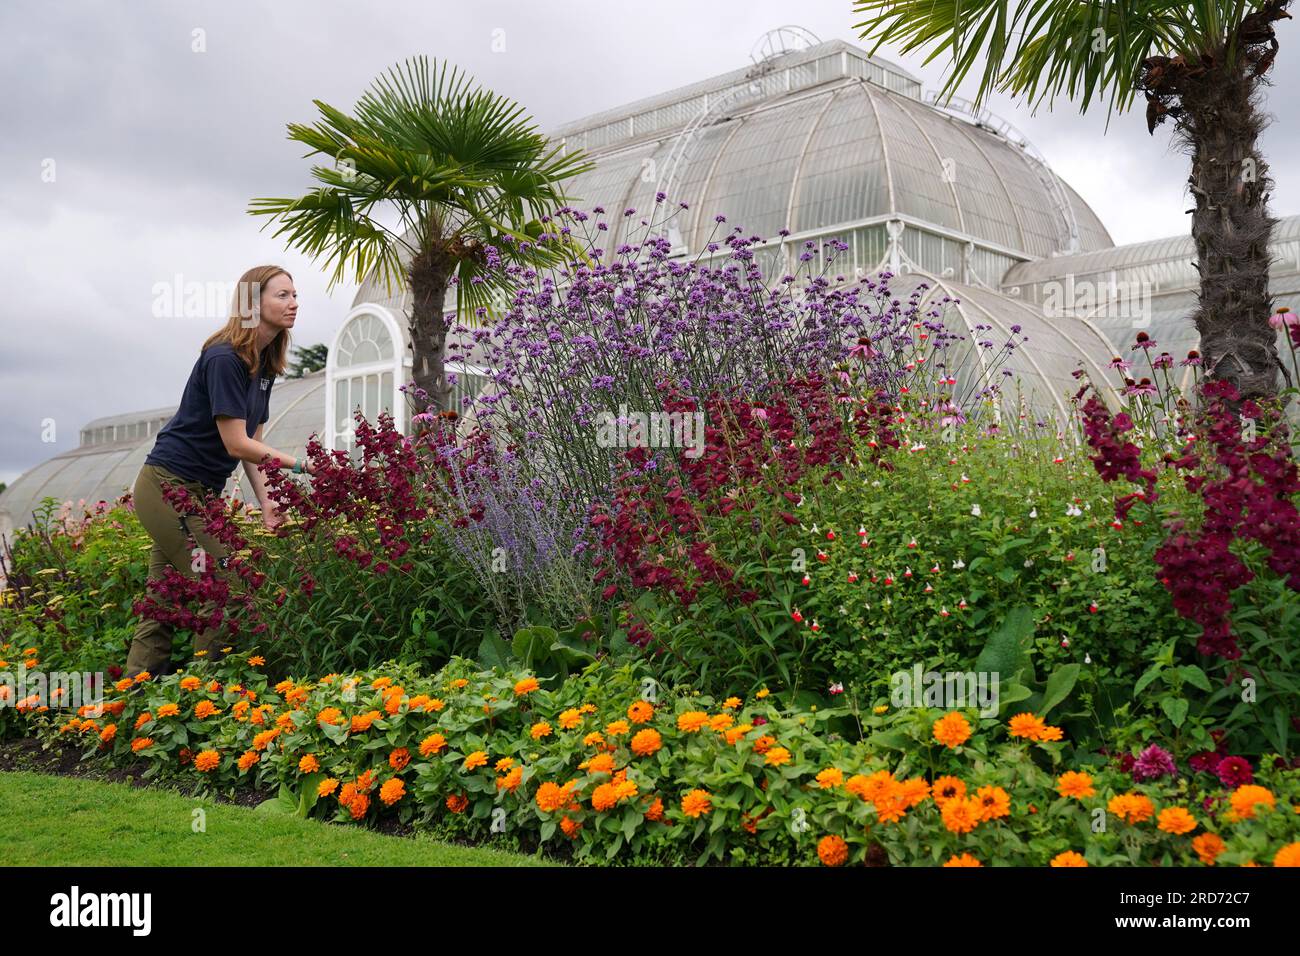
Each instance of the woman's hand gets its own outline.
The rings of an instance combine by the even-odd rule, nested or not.
[[[262,518],[264,526],[269,530],[273,531],[285,522],[285,518],[280,512],[277,506],[273,502],[268,502],[264,504],[262,511]]]

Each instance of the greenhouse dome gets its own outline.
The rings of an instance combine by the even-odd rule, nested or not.
[[[948,295],[946,322],[974,338],[977,326],[991,326],[990,338],[1004,341],[1015,324],[1030,338],[1007,362],[1015,388],[1036,417],[1061,421],[1080,366],[1095,380],[1112,381],[1107,364],[1142,328],[1178,358],[1197,342],[1188,316],[1196,301],[1197,281],[1191,237],[1181,236],[1115,247],[1103,223],[1010,123],[960,100],[939,101],[905,70],[843,41],[820,42],[805,31],[784,27],[761,38],[747,66],[563,125],[548,134],[566,150],[586,150],[595,167],[565,185],[573,207],[588,212],[603,206],[610,229],[601,239],[607,251],[629,240],[665,194],[664,210],[685,203],[662,228],[676,257],[708,256],[707,244],[736,226],[765,241],[754,247],[755,259],[771,282],[791,271],[805,249],[815,249],[815,268],[831,239],[847,244],[831,270],[849,283],[889,269],[896,296],[925,281],[927,301]],[[352,447],[349,421],[355,408],[372,420],[381,412],[399,410],[398,427],[408,428],[402,385],[410,378],[409,289],[391,289],[371,275],[363,282],[330,343],[326,370],[277,383],[264,436],[272,445],[300,455],[313,432],[330,448]],[[92,504],[127,491],[157,432],[175,409],[155,409],[98,419],[83,427],[80,446],[32,467],[0,495],[0,535],[29,522],[43,498]],[[1300,311],[1300,215],[1282,219],[1273,232],[1272,291],[1278,304]],[[485,387],[491,369],[470,362],[452,366],[456,406]],[[251,494],[239,468],[226,490],[247,500]]]

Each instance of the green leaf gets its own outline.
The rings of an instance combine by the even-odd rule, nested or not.
[[[1162,663],[1155,663],[1140,677],[1134,686],[1133,695],[1136,698],[1150,683],[1156,679],[1163,667]]]
[[[549,649],[557,640],[558,634],[553,628],[538,625],[522,628],[515,633],[511,646],[514,656],[520,660],[525,668],[535,668],[537,664],[549,656]]]
[[[1001,627],[991,635],[976,661],[975,671],[999,674],[999,682],[1012,682],[1026,664],[1028,644],[1034,633],[1033,611],[1027,606],[1017,606],[1008,613]]]
[[[1212,688],[1209,680],[1201,668],[1195,665],[1183,665],[1178,668],[1179,673],[1186,682],[1205,691],[1210,692]]]
[[[1042,708],[1039,715],[1044,717],[1056,706],[1067,698],[1075,685],[1080,671],[1080,665],[1076,663],[1070,663],[1057,668],[1049,677],[1043,695]]]
[[[1166,715],[1176,727],[1181,727],[1187,716],[1189,704],[1185,698],[1165,697],[1161,701],[1161,706]]]
[[[508,667],[511,659],[510,652],[510,646],[493,630],[485,634],[480,643],[477,654],[477,660],[484,667],[490,669],[496,667],[504,669]]]

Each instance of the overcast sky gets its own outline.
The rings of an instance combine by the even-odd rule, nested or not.
[[[176,404],[202,341],[221,317],[155,317],[154,285],[171,281],[232,282],[254,263],[279,262],[293,274],[301,298],[296,343],[327,341],[350,306],[355,286],[326,290],[326,276],[245,212],[251,197],[299,195],[311,184],[303,148],[286,140],[285,123],[314,121],[313,98],[347,110],[375,76],[412,54],[451,60],[484,85],[523,104],[543,129],[747,64],[751,46],[768,29],[794,22],[824,39],[856,41],[850,0],[681,0],[582,2],[575,0],[478,0],[471,4],[417,0],[262,0],[7,0],[0,10],[0,129],[0,261],[6,294],[0,308],[0,398],[0,482],[77,443],[80,426],[98,416]],[[1107,120],[1103,111],[1081,118],[1067,101],[1034,116],[1004,97],[989,104],[1030,137],[1054,168],[1095,210],[1120,244],[1186,231],[1188,161],[1172,149],[1165,129],[1149,137],[1140,112]],[[1271,206],[1275,215],[1300,214],[1300,171],[1295,130],[1300,69],[1291,53],[1300,32],[1283,21],[1275,82],[1266,104],[1275,121],[1262,140],[1276,183]],[[882,51],[934,88],[943,68]],[[54,421],[56,442],[42,442],[42,422]]]

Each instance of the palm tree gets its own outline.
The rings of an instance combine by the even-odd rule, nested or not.
[[[315,99],[321,118],[313,125],[288,124],[288,137],[334,159],[335,166],[312,166],[312,175],[321,185],[299,198],[253,199],[248,212],[281,222],[276,234],[288,233],[288,244],[332,265],[330,289],[351,272],[359,283],[373,270],[391,291],[395,282],[409,283],[413,303],[410,317],[414,383],[430,396],[428,406],[445,410],[451,390],[443,368],[447,332],[445,297],[450,281],[456,279],[458,315],[472,322],[502,288],[502,273],[488,247],[497,247],[501,261],[553,266],[571,254],[573,248],[557,241],[535,242],[543,232],[542,219],[565,203],[560,182],[592,167],[576,152],[565,154],[549,144],[515,102],[481,88],[457,69],[416,57],[378,77],[359,100],[352,116]],[[381,214],[398,220],[392,228],[379,220]]]
[[[1065,90],[1083,110],[1109,94],[1111,112],[1124,112],[1142,92],[1149,131],[1171,119],[1175,140],[1192,156],[1189,189],[1194,198],[1191,227],[1200,278],[1199,300],[1192,316],[1201,339],[1202,360],[1211,376],[1233,382],[1246,397],[1276,393],[1278,361],[1275,332],[1267,322],[1273,307],[1268,288],[1269,240],[1275,222],[1266,210],[1270,180],[1256,141],[1267,120],[1260,110],[1259,92],[1278,48],[1272,24],[1287,17],[1288,0],[868,0],[855,0],[854,10],[867,18],[856,26],[864,39],[899,43],[905,52],[935,46],[927,61],[946,52],[953,62],[940,96],[950,95],[984,55],[977,99],[981,103],[993,90],[1025,95],[1034,108]]]

